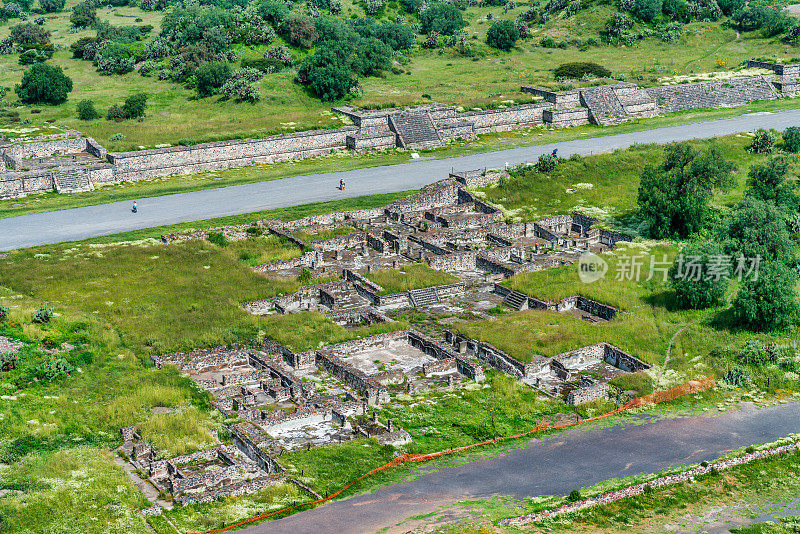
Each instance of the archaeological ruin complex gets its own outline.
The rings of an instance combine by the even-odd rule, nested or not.
[[[453,106],[437,104],[369,111],[343,106],[333,110],[352,121],[353,125],[335,129],[298,132],[257,139],[246,139],[116,153],[109,152],[93,139],[74,131],[56,135],[6,140],[1,143],[0,198],[17,197],[36,192],[54,191],[67,193],[92,190],[95,185],[199,172],[317,156],[340,150],[359,152],[393,148],[416,149],[438,148],[454,139],[469,139],[481,134],[538,125],[573,126],[586,124],[609,125],[686,109],[730,107],[797,94],[800,66],[750,61],[750,67],[774,71],[771,75],[743,76],[724,79],[661,86],[643,89],[630,82],[578,88],[560,92],[538,87],[522,87],[520,91],[543,98],[541,102],[489,110],[460,112]]]
[[[604,252],[630,237],[600,227],[597,220],[577,212],[526,222],[505,221],[502,212],[470,191],[499,181],[506,171],[459,171],[409,197],[380,208],[316,215],[289,222],[267,219],[248,224],[162,235],[164,244],[207,238],[217,232],[229,240],[255,239],[267,234],[299,249],[297,258],[255,266],[265,277],[307,279],[312,282],[293,293],[241,305],[248,312],[259,315],[316,312],[347,328],[386,322],[387,332],[298,353],[270,338],[257,345],[221,347],[153,357],[156,367],[173,366],[211,394],[215,408],[239,421],[228,429],[232,444],[173,459],[163,459],[131,429],[124,429],[123,453],[161,490],[172,494],[176,503],[202,502],[225,496],[250,492],[289,477],[279,461],[282,452],[369,437],[384,445],[399,447],[412,443],[412,435],[389,419],[380,419],[375,411],[398,396],[424,391],[451,390],[485,382],[487,371],[502,373],[547,396],[572,405],[626,396],[609,382],[625,374],[649,369],[650,365],[612,344],[602,342],[550,357],[533,354],[521,360],[485,341],[460,335],[451,320],[465,314],[478,318],[491,318],[490,310],[500,306],[511,313],[526,310],[572,314],[601,328],[621,311],[578,294],[553,303],[513,290],[502,282],[511,275],[574,263],[585,251]],[[381,271],[401,274],[412,265],[447,273],[448,283],[392,292],[370,279]],[[408,311],[424,311],[428,319],[409,328],[398,321]]]

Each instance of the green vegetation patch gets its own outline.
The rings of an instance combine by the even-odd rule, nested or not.
[[[364,274],[371,281],[383,287],[382,295],[387,295],[441,285],[457,283],[460,279],[446,272],[435,270],[422,262],[401,267],[397,269],[384,269]]]

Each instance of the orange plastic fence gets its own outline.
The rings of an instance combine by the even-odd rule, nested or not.
[[[602,419],[628,410],[672,400],[682,396],[713,388],[715,384],[715,377],[711,375],[703,379],[687,382],[666,390],[655,392],[648,395],[632,399],[623,405],[609,412],[590,418],[568,423],[552,426],[543,420],[531,430],[513,435],[505,436],[477,443],[427,454],[412,454],[404,453],[399,455],[387,463],[372,470],[362,475],[352,482],[326,497],[255,516],[222,528],[197,532],[190,532],[185,534],[215,534],[222,533],[249,523],[258,521],[304,507],[323,503],[333,499],[340,495],[356,483],[378,472],[393,468],[405,463],[422,462],[478,447],[503,441],[522,437],[548,429],[560,429]]]

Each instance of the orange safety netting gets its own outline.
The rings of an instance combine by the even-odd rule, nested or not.
[[[513,435],[505,436],[469,445],[427,454],[414,454],[404,453],[399,455],[387,463],[372,470],[362,475],[352,482],[326,497],[255,516],[222,528],[205,531],[185,533],[188,534],[215,534],[222,533],[249,523],[259,521],[304,507],[323,503],[333,499],[340,495],[359,481],[379,472],[407,463],[428,461],[439,457],[506,440],[519,438],[548,429],[560,429],[602,419],[619,413],[628,410],[672,400],[682,396],[713,388],[715,384],[715,377],[711,375],[703,379],[687,382],[666,390],[656,392],[632,399],[614,410],[594,417],[554,426],[543,421],[531,430]]]

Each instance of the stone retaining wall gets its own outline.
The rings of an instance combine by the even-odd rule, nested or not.
[[[183,174],[257,164],[261,164],[325,154],[333,150],[341,150],[346,148],[348,135],[358,131],[356,127],[344,127],[331,130],[319,130],[275,136],[262,139],[251,139],[208,143],[186,147],[173,147],[132,152],[108,154],[108,159],[115,167],[117,180],[135,180],[173,174]]]

